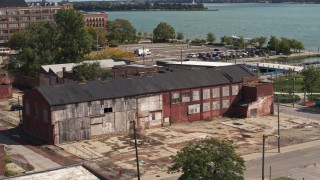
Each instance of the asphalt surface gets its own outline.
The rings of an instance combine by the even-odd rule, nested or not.
[[[289,152],[284,153],[276,154],[276,151],[272,152],[267,152],[274,154],[273,156],[265,157],[265,179],[269,179],[270,173],[270,165],[271,167],[271,178],[284,177],[290,177],[294,179],[317,180],[319,180],[320,174],[320,167],[318,167],[320,162],[319,152],[320,150],[320,145],[315,145],[315,146]],[[252,160],[246,162],[246,166],[245,179],[248,180],[262,179],[262,158],[258,159]]]

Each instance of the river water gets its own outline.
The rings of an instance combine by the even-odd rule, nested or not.
[[[303,42],[307,50],[317,51],[320,43],[320,4],[285,4],[263,3],[250,3],[242,4],[205,4],[205,6],[212,10],[216,9],[219,11],[137,11],[115,12],[109,12],[109,19],[112,20],[119,18],[129,20],[138,31],[151,33],[156,26],[161,22],[166,22],[173,26],[177,32],[183,32],[185,38],[206,38],[207,32],[213,32],[219,42],[221,36],[227,35],[229,36],[233,35],[242,36],[249,38],[260,36],[270,37],[271,36],[293,38]]]

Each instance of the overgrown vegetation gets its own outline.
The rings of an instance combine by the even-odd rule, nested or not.
[[[90,60],[111,59],[122,59],[126,60],[135,61],[135,55],[132,53],[126,50],[122,50],[117,48],[109,48],[99,51],[94,51],[87,55],[85,57]]]
[[[95,80],[105,80],[111,77],[112,77],[112,75],[110,71],[102,69],[99,63],[97,62],[93,62],[95,63],[82,63],[73,67],[73,71],[78,80],[82,81]]]

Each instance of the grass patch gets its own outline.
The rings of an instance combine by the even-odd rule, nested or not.
[[[300,93],[304,92],[302,82],[303,84],[303,79],[302,75],[298,74],[294,74],[296,75],[288,76],[277,77],[274,82],[275,91],[278,92],[289,93],[293,92],[293,86],[296,93]],[[292,79],[295,78],[295,81]]]
[[[286,94],[275,94],[274,97],[274,102],[277,102],[279,97],[279,102],[282,103],[289,103],[296,102],[301,100],[299,96],[295,95],[294,98],[292,95]]]
[[[294,180],[294,179],[286,177],[278,177],[280,178],[271,179],[274,180]]]
[[[17,175],[17,173],[10,170],[6,169],[4,173],[4,176],[7,177],[13,176]]]
[[[314,95],[308,94],[307,97],[309,101],[312,101],[317,99],[320,98],[320,94],[312,94]]]

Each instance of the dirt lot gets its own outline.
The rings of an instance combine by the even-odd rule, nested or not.
[[[170,164],[170,156],[175,154],[178,150],[188,144],[208,136],[220,139],[228,139],[233,141],[238,146],[237,152],[243,155],[261,151],[262,145],[262,134],[277,134],[277,116],[264,117],[244,119],[215,118],[210,121],[203,121],[191,123],[178,124],[166,127],[151,129],[139,132],[138,137],[138,144],[140,171],[142,177],[146,175],[154,175],[155,178],[159,173],[166,172],[167,168]],[[116,179],[128,179],[136,176],[135,154],[133,137],[127,133],[97,138],[89,141],[85,141],[61,145],[62,148],[85,159],[92,159],[90,165],[98,170],[107,174]],[[281,146],[317,139],[320,137],[319,124],[317,121],[298,118],[288,117],[281,115]],[[271,149],[277,147],[277,138],[269,137],[266,141],[266,148]],[[122,178],[117,175],[120,169],[123,173]]]

